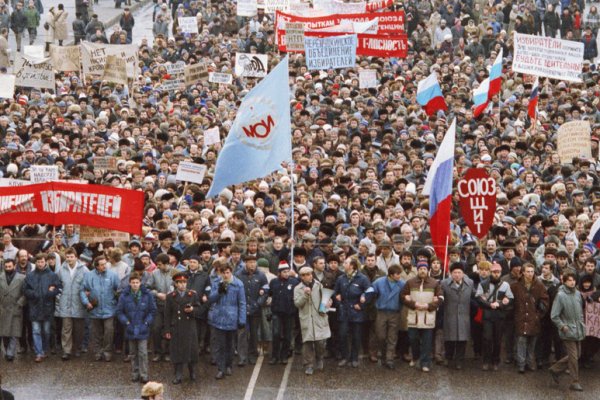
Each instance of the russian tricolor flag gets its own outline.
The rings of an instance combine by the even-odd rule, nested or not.
[[[487,78],[481,82],[477,88],[473,92],[473,98],[474,108],[473,112],[475,117],[477,117],[485,110],[488,105],[489,94],[490,88],[490,80],[491,79]]]
[[[494,62],[490,71],[489,80],[490,81],[489,86],[489,90],[488,99],[491,99],[495,94],[499,93],[501,89],[502,79],[502,69],[503,49],[501,48]]]
[[[447,246],[450,236],[450,220],[452,204],[452,189],[455,143],[456,121],[455,117],[441,144],[435,159],[428,173],[423,192],[424,195],[429,195],[430,227],[430,231],[433,247],[439,259],[446,261],[447,250]]]
[[[417,96],[417,100],[418,102],[429,116],[435,114],[438,110],[442,110],[446,111],[448,109],[438,82],[437,74],[434,70],[427,78],[422,80],[418,83]]]
[[[539,79],[536,77],[529,100],[528,107],[528,115],[531,120],[535,119],[537,115],[537,107],[539,95]]]
[[[600,218],[598,218],[594,223],[591,228],[589,233],[588,240],[596,245],[596,247],[600,248]]]

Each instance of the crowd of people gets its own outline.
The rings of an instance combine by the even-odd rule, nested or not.
[[[143,234],[125,243],[80,241],[78,226],[3,226],[0,247],[0,331],[6,362],[30,354],[38,364],[54,352],[67,361],[89,351],[96,361],[111,362],[117,353],[132,363],[132,380],[146,382],[160,361],[171,361],[176,372],[172,384],[182,383],[185,365],[193,381],[200,355],[208,353],[220,380],[232,374],[235,355],[238,367],[255,363],[262,351],[272,365],[286,364],[293,353],[301,354],[307,376],[324,369],[324,359],[335,359],[339,367],[365,367],[397,368],[399,360],[428,373],[436,363],[460,370],[466,362],[479,363],[484,371],[499,369],[502,359],[520,373],[549,367],[553,380],[568,368],[574,390],[582,390],[577,366],[592,367],[600,339],[586,335],[584,306],[600,298],[600,255],[588,236],[592,224],[600,215],[600,185],[597,169],[600,124],[596,37],[600,17],[595,7],[580,1],[405,1],[389,8],[405,10],[409,49],[406,59],[358,57],[356,68],[309,72],[303,54],[290,54],[293,161],[265,178],[224,189],[215,199],[207,197],[217,158],[242,100],[259,80],[234,76],[232,85],[203,82],[166,92],[160,87],[169,77],[165,62],[205,63],[212,72],[232,73],[236,51],[269,55],[269,71],[285,56],[277,51],[273,18],[261,9],[251,18],[237,17],[235,2],[156,1],[152,38],[135,38],[130,21],[114,42],[139,44],[139,69],[130,85],[114,85],[78,72],[56,73],[57,91],[18,88],[14,98],[0,101],[0,172],[3,178],[29,180],[32,165],[58,165],[60,178],[145,192]],[[430,244],[429,199],[421,193],[430,167],[450,122],[456,117],[455,181],[470,167],[484,168],[497,183],[498,195],[494,223],[486,239],[477,241],[458,211],[458,197],[453,197],[448,261],[437,258]],[[537,120],[526,115],[534,78],[511,71],[514,31],[583,41],[586,50],[581,84],[541,78]],[[593,157],[562,164],[557,152],[557,128],[571,120],[590,121]],[[493,98],[490,112],[474,119],[471,87],[484,79],[500,48],[504,55],[502,92]],[[416,83],[436,70],[449,111],[428,117],[416,101]],[[96,15],[84,22],[78,15],[74,39],[107,43],[106,30]],[[208,173],[201,184],[185,184],[174,177],[181,160],[205,164]],[[5,40],[10,30],[20,38],[11,20],[23,5],[15,1],[13,12],[0,3],[0,26]],[[360,89],[358,72],[362,67],[377,70],[378,88]],[[197,16],[200,34],[182,34],[176,16]],[[117,171],[94,169],[94,157],[116,156]],[[204,131],[217,127],[222,143],[204,146]],[[469,343],[475,358],[464,359]],[[9,67],[0,55],[0,67]]]

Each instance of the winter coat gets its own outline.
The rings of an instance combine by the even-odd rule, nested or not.
[[[127,32],[128,32],[132,31],[135,24],[135,21],[133,15],[129,14],[128,18],[123,14],[120,19],[119,24],[122,29]]]
[[[384,271],[377,267],[373,270],[363,267],[361,271],[367,278],[371,284],[381,277],[385,277],[387,273],[387,267],[385,271]],[[368,321],[375,321],[377,313],[377,309],[374,301],[370,301],[370,302],[366,304],[365,308],[366,318]]]
[[[576,288],[572,289],[563,286],[559,286],[558,293],[552,306],[551,315],[552,321],[558,329],[559,335],[562,340],[577,341],[581,341],[585,338],[586,332],[583,313],[583,299],[580,292]],[[562,329],[565,325],[568,329],[565,333]]]
[[[247,316],[256,316],[260,315],[261,307],[265,304],[268,294],[268,282],[266,276],[262,271],[256,270],[253,274],[249,274],[246,269],[244,269],[235,275],[243,284],[245,291],[247,311]],[[260,294],[261,290],[263,294]]]
[[[57,273],[62,285],[62,291],[57,299],[55,316],[62,318],[85,318],[87,314],[84,306],[81,300],[80,294],[85,274],[89,271],[85,265],[77,261],[74,274],[71,276],[70,268],[68,266],[65,261]]]
[[[237,330],[239,325],[246,325],[246,298],[244,284],[238,278],[234,277],[232,281],[227,286],[226,293],[223,294],[219,293],[219,286],[223,279],[219,277],[212,281],[211,289],[209,297],[209,302],[210,306],[208,316],[208,321],[210,325],[218,329],[230,331]]]
[[[506,316],[506,310],[513,308],[514,297],[508,283],[501,281],[496,285],[487,278],[480,283],[475,294],[477,303],[483,310],[482,321],[503,321]],[[499,307],[495,309],[491,309],[491,304],[498,301]],[[505,305],[501,303],[504,298],[508,299],[509,303]]]
[[[471,299],[475,293],[474,285],[472,280],[465,276],[461,285],[457,285],[450,277],[442,281],[441,285],[444,297],[444,308],[443,327],[444,337],[446,341],[468,341],[470,337],[470,311]]]
[[[27,19],[25,15],[22,11],[18,11],[16,10],[11,14],[10,21],[10,26],[12,31],[16,33],[21,33],[26,29],[27,25]]]
[[[48,267],[41,270],[36,269],[28,274],[25,279],[24,290],[24,294],[28,301],[29,317],[30,321],[49,321],[53,319],[55,308],[55,299],[61,289],[61,283],[57,275]],[[54,286],[54,290],[50,291],[50,286]]]
[[[157,294],[167,294],[173,291],[174,287],[171,274],[171,268],[164,272],[157,268],[151,274],[152,278],[149,284],[149,288],[157,303],[157,307],[161,310],[163,309],[167,301],[158,299]]]
[[[165,333],[171,334],[170,347],[170,355],[172,363],[196,363],[198,360],[198,350],[199,352],[196,318],[198,317],[200,302],[197,294],[193,291],[187,290],[182,297],[177,290],[168,294],[165,307]],[[194,309],[190,314],[184,311],[186,305],[192,305]]]
[[[351,322],[364,322],[366,319],[365,309],[368,302],[373,296],[374,292],[368,279],[365,275],[360,272],[355,272],[350,279],[346,273],[338,277],[334,290],[334,296],[341,295],[341,301],[336,301],[338,321]],[[353,307],[358,304],[360,307],[359,311]],[[365,300],[362,304],[360,300],[363,295]]]
[[[386,275],[377,279],[373,284],[374,293],[377,297],[375,303],[377,311],[390,312],[399,312],[402,308],[402,303],[400,300],[400,294],[405,284],[404,280],[395,281],[391,280]]]
[[[125,338],[129,340],[145,340],[149,338],[151,326],[157,311],[156,305],[154,298],[146,287],[142,286],[140,288],[141,294],[139,298],[136,298],[129,287],[120,295],[117,307],[116,315],[121,324],[125,326]]]
[[[23,10],[23,14],[26,16],[27,22],[27,28],[36,28],[39,26],[40,22],[40,16],[36,8],[30,8],[28,7]]]
[[[548,310],[549,305],[548,294],[545,287],[538,279],[534,279],[529,290],[525,286],[523,277],[517,282],[514,283],[510,286],[514,296],[514,312],[515,334],[518,336],[535,336],[540,333],[541,321],[544,315]]]
[[[82,19],[77,19],[72,22],[72,27],[74,34],[74,36],[81,37],[79,38],[85,37],[85,23]]]
[[[314,279],[310,295],[304,292],[306,285],[302,282],[294,288],[294,303],[299,312],[299,318],[303,342],[308,342],[325,340],[331,337],[331,333],[327,314],[319,312],[320,306],[323,296],[323,285]]]
[[[51,19],[50,23],[53,33],[53,40],[68,40],[68,22],[67,24],[68,12],[58,10],[54,10],[50,12]]]
[[[25,275],[16,272],[9,286],[4,271],[0,273],[0,337],[21,337],[23,321],[23,307],[26,301],[23,290],[25,281]]]
[[[9,65],[9,58],[8,49],[9,47],[8,42],[5,37],[1,36],[0,37],[0,67],[8,67]]]
[[[434,329],[436,321],[436,312],[440,304],[440,299],[442,296],[442,292],[440,284],[436,279],[428,276],[423,281],[417,276],[407,281],[401,292],[401,300],[406,307],[407,313],[407,327],[421,329]],[[416,302],[428,304],[428,310],[416,310]],[[410,296],[410,300],[406,300],[406,296]],[[437,302],[434,297],[438,298]]]
[[[584,45],[584,59],[592,61],[598,54],[596,38],[592,35],[588,37],[587,35],[584,35],[581,41]]]
[[[91,302],[95,306],[89,313],[90,317],[96,319],[105,319],[114,317],[116,311],[117,299],[117,293],[120,283],[117,275],[113,272],[108,270],[103,273],[99,273],[97,269],[86,273],[84,277],[84,282],[80,294],[81,300],[85,307]],[[85,293],[89,291],[89,296]]]
[[[187,274],[188,278],[187,285],[187,289],[195,291],[198,295],[200,299],[201,303],[198,314],[200,319],[206,320],[207,316],[208,308],[208,302],[202,304],[202,298],[205,294],[208,298],[211,288],[211,284],[209,276],[207,272],[198,270],[200,271],[193,273],[189,270]]]
[[[294,305],[294,289],[300,282],[296,277],[290,277],[284,280],[279,278],[272,279],[269,285],[269,295],[272,297],[271,308],[272,313],[275,313],[289,315],[295,315],[297,311]]]

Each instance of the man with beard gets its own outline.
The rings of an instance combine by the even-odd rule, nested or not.
[[[4,343],[5,351],[5,359],[10,362],[14,360],[17,346],[17,338],[21,337],[23,321],[23,307],[25,303],[25,297],[23,292],[23,288],[25,280],[25,275],[17,272],[15,266],[14,260],[8,258],[5,262],[3,271],[0,271],[0,337]]]
[[[504,334],[503,332],[504,339],[506,358],[505,363],[509,364],[513,362],[516,357],[515,332],[514,327],[514,309],[509,309],[505,318],[504,329]],[[522,266],[518,264],[511,265],[510,273],[502,276],[501,281],[505,282],[511,285],[519,281],[522,275]],[[492,265],[496,264],[501,265],[497,262],[493,262]]]
[[[408,311],[408,307],[403,307],[401,311],[400,324],[400,329],[398,339],[397,350],[403,357],[406,362],[410,361],[411,357],[409,349],[409,340],[407,332],[408,330],[407,321]],[[412,263],[412,252],[406,249],[400,256],[400,260],[401,274],[400,278],[405,282],[417,276],[417,270]]]
[[[481,281],[476,292],[475,297],[478,303],[483,310],[482,322],[483,328],[483,370],[488,371],[491,365],[494,371],[497,371],[499,366],[503,326],[506,314],[506,310],[511,307],[514,297],[508,283],[501,280],[501,275],[502,267],[497,263],[492,264],[491,268],[487,265],[481,265],[479,269]]]

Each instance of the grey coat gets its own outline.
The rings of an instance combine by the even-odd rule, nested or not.
[[[304,291],[305,286],[302,282],[294,288],[294,303],[299,311],[299,317],[303,342],[318,341],[328,339],[331,335],[327,314],[319,312],[319,307],[322,300],[322,284],[315,280],[310,294],[306,294]]]
[[[87,314],[86,310],[81,300],[80,295],[85,274],[89,270],[80,262],[78,260],[73,277],[72,278],[69,268],[65,262],[58,271],[57,274],[63,286],[62,291],[57,300],[55,316],[62,318],[85,318]]]
[[[22,326],[23,322],[23,307],[26,301],[23,289],[25,279],[25,275],[17,273],[9,286],[6,277],[4,270],[0,274],[0,337],[21,337]]]
[[[470,302],[475,293],[475,288],[472,280],[465,276],[462,285],[456,285],[450,277],[442,281],[441,285],[444,297],[444,308],[443,323],[444,339],[447,341],[468,341],[470,337]]]

